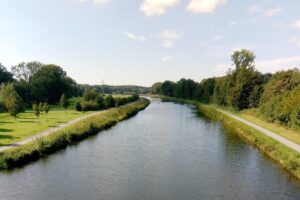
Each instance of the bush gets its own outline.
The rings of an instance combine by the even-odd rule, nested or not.
[[[81,105],[82,111],[95,111],[99,109],[99,104],[98,106],[97,102],[91,101],[84,101],[80,103]]]

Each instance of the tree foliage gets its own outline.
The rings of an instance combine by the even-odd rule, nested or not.
[[[262,74],[255,69],[255,56],[253,52],[244,49],[239,51],[235,51],[231,57],[233,64],[235,68],[229,71],[226,76],[221,77],[204,79],[199,83],[194,82],[191,80],[182,79],[177,82],[168,81],[156,83],[151,88],[152,93],[157,94],[175,97],[198,100],[204,103],[212,103],[233,108],[237,110],[240,110],[252,108],[258,108],[259,113],[266,119],[271,122],[278,122],[284,125],[295,128],[300,128],[300,74],[299,69],[281,71],[274,74]]]
[[[3,66],[0,62],[0,84],[5,83],[12,82],[14,80],[13,77],[12,73],[11,73],[8,71],[7,70],[4,65]]]

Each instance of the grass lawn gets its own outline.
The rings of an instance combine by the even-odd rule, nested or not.
[[[41,114],[38,120],[31,110],[24,113],[19,114],[17,120],[16,120],[7,113],[0,113],[0,146],[15,143],[40,132],[49,128],[71,120],[81,116],[89,114],[90,112],[81,113],[73,110],[69,110],[66,112],[62,110],[50,110],[47,116],[45,114]]]
[[[250,109],[249,111],[246,110],[239,113],[234,113],[237,115],[254,123],[272,131],[294,142],[300,144],[300,131],[295,130],[291,129],[288,128],[275,123],[270,123],[258,117],[253,113],[252,113]]]

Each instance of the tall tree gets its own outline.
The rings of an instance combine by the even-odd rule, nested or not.
[[[23,102],[19,95],[16,93],[11,93],[8,97],[6,101],[6,106],[8,111],[10,115],[14,117],[16,119],[18,113],[22,112],[23,110]]]
[[[18,80],[22,80],[28,82],[29,82],[30,78],[39,70],[45,65],[39,62],[33,61],[34,62],[29,62],[27,63],[23,62],[16,65],[11,68],[13,74]]]
[[[232,54],[231,59],[234,64],[236,68],[236,69],[243,68],[250,68],[254,67],[254,61],[256,57],[254,53],[251,51],[244,49],[243,49],[239,51],[236,51]]]
[[[7,70],[4,65],[3,66],[0,62],[0,84],[5,83],[11,82],[13,81],[13,77],[12,73],[11,73],[8,71]]]
[[[65,112],[68,106],[69,106],[69,102],[65,94],[62,94],[60,101],[60,103],[65,110]]]
[[[31,88],[31,94],[33,98],[34,101],[40,102],[44,102],[55,103],[59,101],[62,93],[67,94],[68,94],[69,91],[71,87],[70,83],[70,79],[68,78],[66,73],[61,67],[54,65],[45,65],[40,69],[32,76],[30,80]]]

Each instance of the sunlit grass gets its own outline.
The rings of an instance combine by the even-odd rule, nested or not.
[[[0,146],[14,143],[24,139],[40,132],[47,129],[61,124],[71,120],[90,113],[92,112],[87,112],[83,113],[72,110],[67,110],[66,112],[60,109],[61,110],[50,111],[47,115],[42,113],[38,119],[31,110],[24,113],[19,114],[16,120],[7,113],[0,113]]]
[[[270,123],[258,117],[250,110],[246,111],[248,110],[238,113],[234,113],[237,115],[254,123],[272,131],[294,142],[300,144],[300,131],[295,130],[291,129],[288,128],[279,124],[274,123]]]

